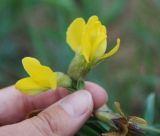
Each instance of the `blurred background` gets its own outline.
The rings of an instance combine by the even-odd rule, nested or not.
[[[38,58],[43,64],[51,66],[56,71],[65,71],[74,54],[67,45],[65,37],[66,35],[66,30],[71,21],[77,17],[82,17],[86,19],[92,15],[98,15],[103,24],[107,26],[108,34],[108,51],[114,46],[117,37],[121,37],[121,48],[117,54],[99,65],[92,71],[90,73],[87,80],[90,80],[99,84],[107,90],[109,95],[109,105],[112,106],[115,100],[120,101],[123,109],[127,115],[137,115],[146,118],[151,125],[155,125],[160,127],[160,48],[160,0],[103,0],[2,0],[0,3],[0,88],[16,83],[15,82],[20,78],[26,75],[26,74],[21,65],[21,59],[25,56],[32,56]]]

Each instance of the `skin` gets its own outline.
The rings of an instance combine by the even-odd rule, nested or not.
[[[26,96],[14,88],[14,85],[0,90],[0,136],[58,136],[71,136],[75,134],[80,129],[90,116],[92,113],[92,111],[100,107],[105,104],[108,98],[106,92],[103,88],[96,84],[90,82],[86,82],[85,88],[84,90],[80,90],[70,95],[67,90],[59,87],[56,91],[48,91],[40,94],[36,96]],[[36,109],[45,109],[41,113],[29,119],[25,119],[27,114]]]

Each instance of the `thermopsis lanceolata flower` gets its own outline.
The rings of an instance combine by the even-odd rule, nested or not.
[[[91,16],[85,24],[85,22],[83,18],[78,18],[73,21],[68,28],[66,35],[66,38],[67,42],[71,48],[75,53],[76,54],[69,66],[68,73],[71,78],[75,80],[83,79],[93,66],[95,65],[102,60],[111,56],[117,52],[119,48],[120,44],[120,40],[118,37],[117,42],[117,43],[113,49],[107,53],[105,53],[105,52],[107,48],[107,34],[106,29],[104,25],[102,25],[97,16]]]
[[[78,18],[73,21],[68,28],[67,33],[67,38],[66,36],[67,42],[71,48],[76,54],[80,54],[84,56],[85,60],[89,63],[94,63],[98,61],[109,57],[116,53],[119,48],[120,43],[120,39],[118,37],[116,46],[109,52],[107,53],[105,53],[107,46],[107,34],[106,29],[104,25],[102,25],[97,16],[91,16],[85,24],[85,22],[83,18]]]
[[[40,63],[37,59],[29,57],[24,57],[26,58],[22,59],[22,63],[24,68],[29,75],[29,77],[26,77],[19,80],[16,84],[16,88],[22,92],[26,94],[31,95],[37,94],[48,89],[56,89],[57,85],[57,78],[55,72],[54,72],[48,67],[40,64]]]

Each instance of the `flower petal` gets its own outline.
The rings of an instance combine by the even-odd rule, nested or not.
[[[118,50],[120,46],[120,37],[119,39],[118,37],[117,42],[115,46],[112,50],[105,54],[100,58],[100,60],[110,57],[115,54]]]
[[[57,82],[56,75],[49,67],[41,65],[39,61],[37,59],[29,57],[26,57],[22,59],[22,61],[24,69],[25,69],[32,79],[33,80],[39,85],[45,87],[55,89],[57,85]]]
[[[98,21],[99,23],[99,20],[97,16],[95,15],[94,15],[90,17],[87,22],[88,25],[92,25],[94,23]]]
[[[88,35],[88,43],[90,43],[89,46],[91,47],[86,47],[91,49],[88,52],[89,57],[90,61],[91,61],[102,56],[105,53],[107,45],[106,42],[107,33],[106,35],[106,29],[104,25],[102,25],[97,16],[91,16],[88,20],[86,27],[86,30],[85,30],[87,34],[84,36],[83,35],[83,40],[82,41],[84,40],[84,37],[87,37],[86,35]],[[86,45],[86,41],[81,45],[85,45],[86,46],[89,44]]]
[[[25,78],[24,78],[16,82],[16,83],[15,87],[23,93],[27,95],[35,95],[48,89],[48,88],[43,87],[39,85],[35,82],[29,77]]]
[[[82,35],[83,40],[82,38],[82,44],[80,50],[81,53],[84,57],[87,62],[89,62],[90,56],[92,49],[89,35],[87,30],[85,29],[83,34]]]
[[[99,59],[105,52],[107,46],[107,42],[106,38],[104,39],[100,42],[98,46],[93,53],[94,53],[92,58],[96,60],[100,60]]]
[[[81,44],[82,34],[85,26],[85,22],[83,18],[78,18],[74,20],[70,25],[67,30],[66,37],[67,42],[73,51],[78,52],[80,48]]]

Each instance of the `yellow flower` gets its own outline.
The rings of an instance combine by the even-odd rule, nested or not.
[[[78,18],[73,21],[68,28],[66,38],[67,42],[73,51],[78,54],[82,54],[87,62],[98,61],[109,57],[116,53],[118,51],[120,44],[120,40],[118,37],[117,42],[117,43],[113,49],[110,52],[106,53],[105,53],[107,46],[107,34],[106,29],[104,25],[102,25],[97,16],[91,16],[85,24],[85,22],[83,18]]]
[[[57,85],[57,80],[55,72],[54,72],[48,67],[40,64],[40,63],[37,59],[29,57],[26,57],[22,59],[22,63],[24,68],[29,75],[29,77],[27,77],[23,78],[18,81],[17,82],[15,86],[16,86],[16,88],[25,94],[30,95],[34,95],[47,90],[50,89],[56,89]]]

